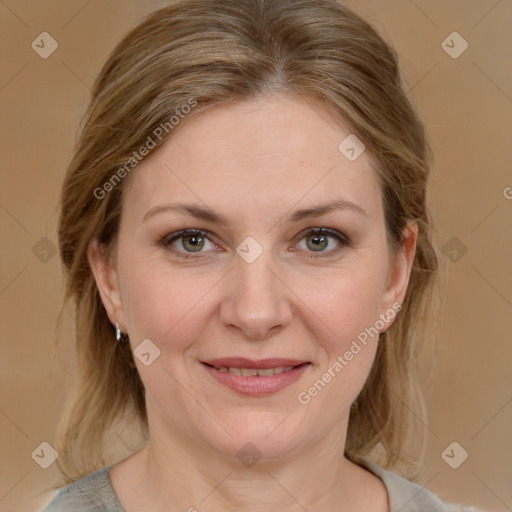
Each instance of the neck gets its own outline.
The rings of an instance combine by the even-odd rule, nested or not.
[[[138,479],[146,483],[139,488],[146,489],[144,503],[145,507],[152,510],[164,511],[172,503],[172,510],[200,511],[204,512],[224,510],[228,512],[242,510],[249,512],[316,510],[346,512],[360,509],[366,503],[370,503],[368,489],[374,487],[376,477],[343,456],[345,432],[333,429],[315,443],[311,443],[306,447],[300,447],[282,456],[270,458],[263,455],[254,463],[257,458],[241,460],[237,457],[229,457],[199,443],[192,442],[189,437],[161,431],[155,426],[149,431],[153,434],[146,447],[136,454],[139,471]]]

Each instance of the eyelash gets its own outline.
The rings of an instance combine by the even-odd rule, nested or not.
[[[297,235],[299,242],[311,235],[328,235],[328,236],[336,239],[340,245],[336,248],[327,252],[323,255],[314,255],[308,256],[313,259],[326,258],[331,258],[335,256],[346,247],[350,245],[350,241],[347,236],[342,233],[332,229],[326,228],[310,228]],[[186,235],[198,235],[207,239],[212,243],[214,243],[209,237],[209,232],[198,229],[185,229],[178,232],[166,235],[161,240],[162,245],[180,257],[187,259],[201,257],[201,251],[196,254],[179,251],[170,247],[170,244]]]

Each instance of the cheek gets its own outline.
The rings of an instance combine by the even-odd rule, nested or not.
[[[302,390],[298,400],[314,417],[321,415],[335,419],[350,410],[351,404],[355,401],[366,381],[374,360],[379,341],[379,333],[375,326],[379,317],[383,282],[380,268],[374,266],[372,271],[367,270],[340,277],[318,282],[317,293],[310,293],[305,301],[315,314],[310,316],[312,323],[310,328],[315,334],[321,346],[320,365],[314,378]]]
[[[319,276],[315,276],[314,280],[297,280],[294,291],[313,312],[312,319],[318,326],[313,330],[325,333],[322,342],[329,352],[343,353],[353,340],[362,332],[375,325],[381,311],[381,303],[385,281],[386,263],[368,259],[367,263],[345,268],[334,274]]]
[[[204,309],[206,301],[201,300],[215,284],[219,280],[210,275],[191,272],[173,271],[168,267],[162,269],[160,265],[152,265],[150,259],[124,269],[122,282],[123,302],[128,330],[132,335],[134,342],[148,338],[160,346],[171,341],[173,348],[181,348],[190,342],[201,329],[201,318],[207,318]]]

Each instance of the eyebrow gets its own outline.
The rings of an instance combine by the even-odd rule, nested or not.
[[[209,209],[195,204],[179,203],[166,203],[154,207],[147,211],[143,218],[143,222],[156,215],[162,213],[174,212],[189,215],[198,219],[208,221],[212,223],[228,225],[228,221],[222,214],[216,213]],[[325,204],[295,211],[284,218],[285,222],[297,222],[307,218],[315,218],[337,210],[346,210],[351,211],[368,218],[368,214],[362,207],[355,203],[344,199],[336,199]]]

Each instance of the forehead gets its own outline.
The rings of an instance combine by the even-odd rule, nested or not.
[[[353,137],[350,126],[333,117],[322,105],[314,100],[279,95],[214,107],[190,116],[174,129],[171,136],[155,154],[149,156],[134,169],[125,184],[125,202],[130,204],[129,210],[140,217],[150,208],[158,204],[176,200],[202,203],[213,210],[225,212],[229,216],[232,212],[274,216],[279,208],[288,209],[294,205],[306,207],[340,197],[359,204],[372,216],[378,218],[380,214],[380,190],[373,161],[367,150],[351,162],[338,147],[349,136]]]

